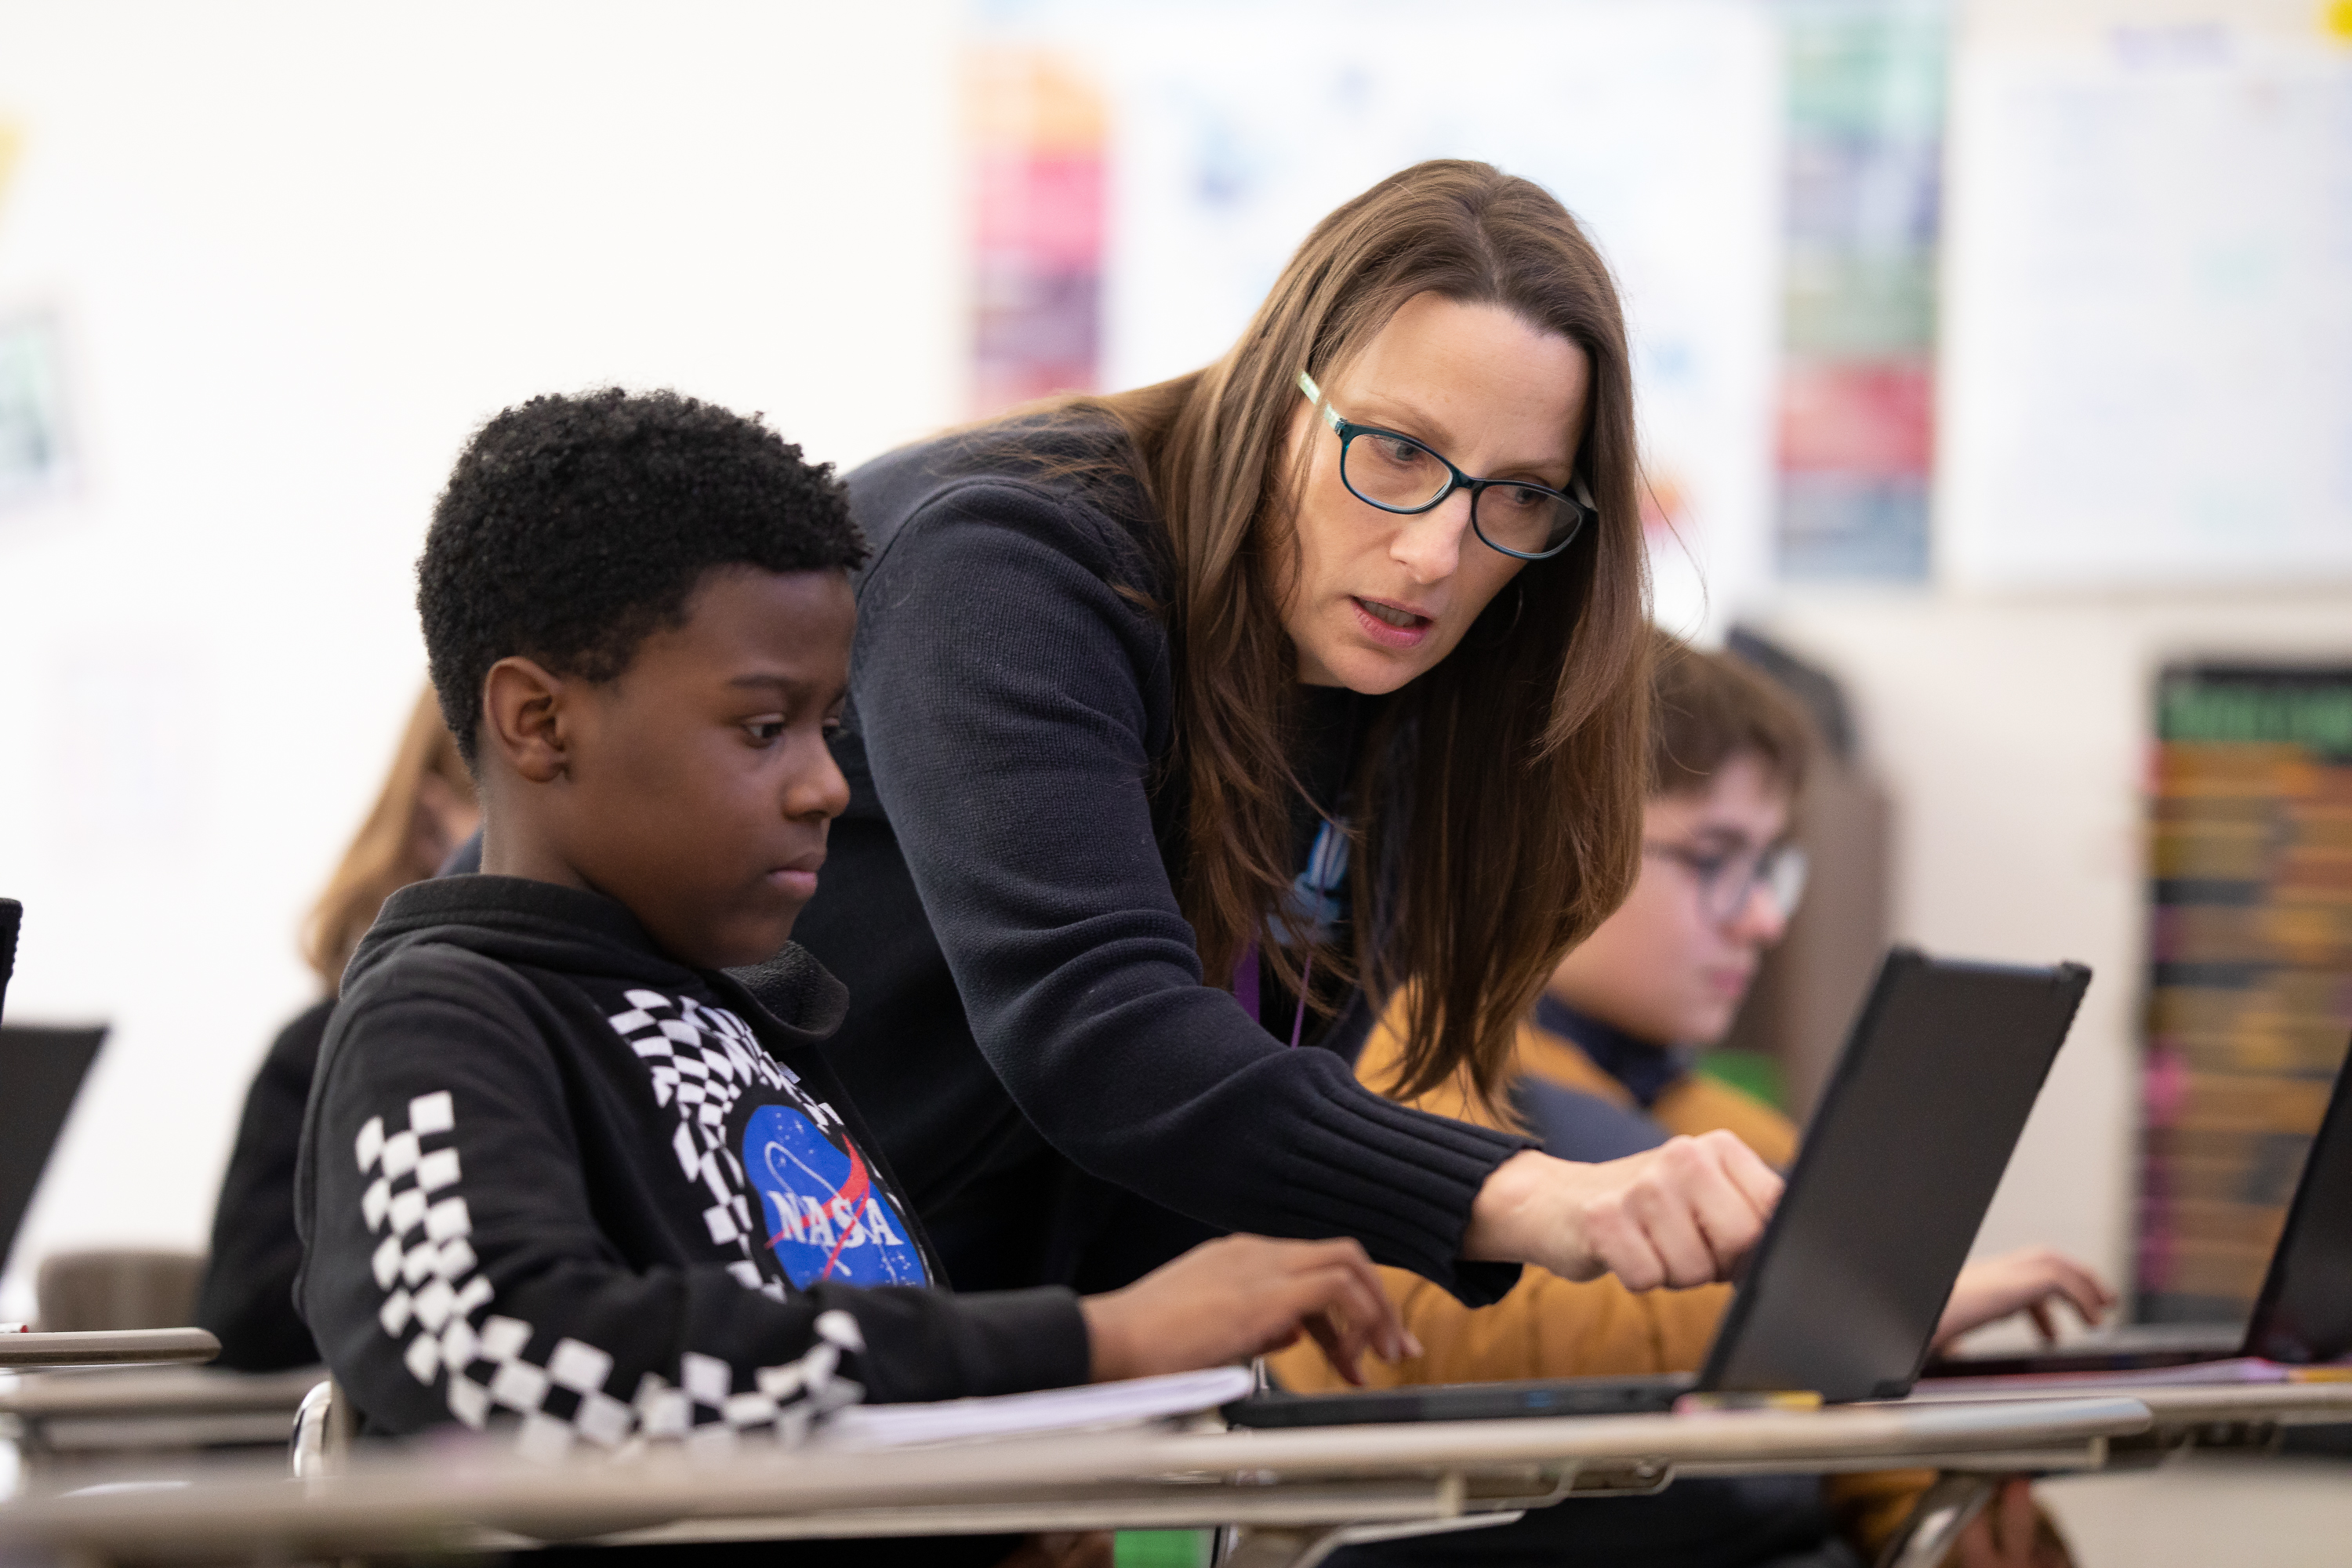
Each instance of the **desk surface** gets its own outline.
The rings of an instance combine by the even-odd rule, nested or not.
[[[2027,1379],[2001,1379],[1998,1389],[1982,1386],[1996,1379],[1926,1380],[1917,1385],[1907,1405],[1957,1407],[1977,1401],[2009,1402],[2114,1397],[2135,1399],[2147,1407],[2157,1428],[2223,1423],[2272,1423],[2279,1425],[2322,1425],[2352,1422],[2352,1381],[2166,1384],[2151,1382],[2104,1383],[2095,1374],[2066,1374],[2028,1385]]]
[[[0,1378],[0,1415],[29,1419],[82,1416],[156,1416],[283,1410],[289,1418],[310,1388],[329,1375],[321,1366],[264,1373],[245,1373],[210,1367],[177,1366],[130,1366],[61,1372],[32,1372]]]
[[[210,1332],[195,1328],[91,1332],[30,1332],[0,1334],[0,1370],[209,1363],[221,1352],[217,1340]]]
[[[286,1445],[303,1396],[327,1374],[319,1367],[273,1373],[244,1373],[209,1367],[181,1365],[118,1367],[0,1374],[0,1432],[13,1427],[21,1448],[47,1458],[76,1456],[83,1458],[234,1446]]]
[[[263,1548],[301,1554],[436,1545],[495,1545],[500,1539],[614,1536],[635,1541],[959,1532],[1238,1522],[1287,1525],[1438,1517],[1555,1500],[1587,1469],[1607,1474],[1643,1466],[1688,1473],[1760,1467],[1801,1471],[1936,1464],[2005,1464],[2028,1452],[2057,1463],[2094,1463],[2098,1442],[2147,1429],[2147,1410],[2133,1399],[2098,1398],[1263,1431],[1087,1433],[924,1449],[745,1451],[722,1458],[666,1451],[632,1465],[531,1466],[475,1447],[358,1456],[346,1474],[297,1485],[278,1467],[212,1465],[173,1489],[32,1493],[0,1510],[0,1542],[178,1554]]]

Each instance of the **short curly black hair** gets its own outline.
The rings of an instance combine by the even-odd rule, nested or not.
[[[615,387],[579,395],[541,395],[493,416],[467,445],[436,506],[417,567],[419,609],[432,677],[444,715],[468,764],[474,764],[485,678],[497,660],[520,654],[557,672],[602,682],[622,675],[647,634],[683,624],[688,598],[710,569],[742,564],[779,573],[857,568],[869,552],[830,465],[813,465],[760,420],[668,391],[635,395]]]

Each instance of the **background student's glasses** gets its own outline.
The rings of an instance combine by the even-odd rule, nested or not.
[[[1753,897],[1760,889],[1776,918],[1784,921],[1792,915],[1803,893],[1809,864],[1801,847],[1787,842],[1759,849],[1709,850],[1680,844],[1643,843],[1643,851],[1673,861],[1690,872],[1705,916],[1717,924],[1729,924],[1746,912]]]
[[[1341,441],[1340,477],[1351,495],[1381,510],[1402,515],[1418,515],[1437,507],[1458,489],[1471,492],[1471,527],[1482,542],[1505,554],[1525,560],[1546,559],[1567,548],[1594,509],[1587,493],[1582,500],[1526,480],[1474,479],[1415,437],[1344,419],[1324,401],[1314,379],[1302,370],[1297,384]]]

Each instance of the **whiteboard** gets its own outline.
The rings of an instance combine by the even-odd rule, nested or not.
[[[1990,42],[1962,56],[1956,76],[1948,237],[1939,564],[1955,582],[1990,586],[2087,587],[2250,584],[2352,579],[2352,48],[2324,37],[2207,24],[2109,27],[2084,37]]]

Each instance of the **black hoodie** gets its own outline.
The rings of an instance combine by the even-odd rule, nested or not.
[[[371,1430],[406,1433],[454,1419],[474,1427],[515,1421],[526,1448],[616,1447],[636,1439],[797,1429],[815,1405],[1003,1394],[1086,1381],[1090,1348],[1075,1295],[1058,1287],[957,1298],[945,1292],[929,1244],[857,1113],[813,1046],[839,1022],[846,998],[839,983],[796,947],[761,975],[765,1008],[736,980],[667,958],[623,906],[596,894],[518,879],[474,875],[421,883],[394,893],[355,953],[323,1046],[303,1130],[295,1209],[307,1250],[296,1297],[325,1358]]]

